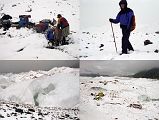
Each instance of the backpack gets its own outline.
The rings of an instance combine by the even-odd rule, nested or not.
[[[57,41],[61,41],[62,37],[62,30],[57,28],[55,28],[54,33],[56,42]]]
[[[44,19],[40,21],[40,23],[44,23],[49,24],[51,23],[51,20],[49,19]]]
[[[35,29],[37,33],[41,33],[45,32],[48,28],[48,24],[42,23],[38,23],[40,24],[36,24],[34,28]]]
[[[131,26],[130,30],[133,31],[136,27],[135,15],[133,15],[131,19]]]
[[[19,15],[20,21],[19,20],[19,25],[20,27],[24,27],[28,26],[29,22],[29,18],[31,18],[31,15]]]

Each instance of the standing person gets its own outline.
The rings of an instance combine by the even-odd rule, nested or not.
[[[121,0],[119,3],[119,7],[120,5],[121,10],[118,14],[116,18],[117,19],[114,19],[110,18],[109,21],[116,24],[119,23],[120,23],[120,27],[122,30],[122,53],[120,54],[128,54],[128,51],[126,50],[130,50],[134,51],[134,50],[129,40],[130,34],[131,31],[135,29],[135,18],[133,10],[127,7],[127,1],[125,0]]]
[[[69,34],[69,24],[67,20],[63,17],[61,16],[63,15],[59,14],[57,16],[58,19],[57,28],[62,30],[62,35],[61,39],[62,41],[62,45],[65,45],[66,43],[66,38]]]
[[[9,15],[4,14],[2,18],[1,19],[2,26],[4,29],[2,30],[6,31],[7,30],[11,27],[11,23],[10,19],[11,19],[13,18]]]

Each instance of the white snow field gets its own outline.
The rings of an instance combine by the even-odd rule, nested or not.
[[[40,106],[53,106],[66,107],[70,107],[74,106],[78,103],[79,95],[79,82],[78,77],[79,79],[78,69],[68,68],[63,67],[59,68],[53,68],[52,70],[48,71],[33,71],[17,74],[7,74],[1,75],[0,84],[1,89],[0,94],[0,99],[3,100],[17,102],[32,104],[37,104]]]
[[[158,93],[159,87],[159,81],[155,79],[138,78],[120,77],[104,77],[100,76],[102,77],[80,77],[80,104],[80,119],[83,120],[136,120],[158,120],[159,118],[159,91]],[[98,99],[98,97],[99,93],[105,94]]]
[[[81,27],[79,35],[80,41],[80,59],[83,60],[146,60],[158,60],[159,58],[159,51],[158,53],[159,47],[159,31],[159,23],[158,18],[159,20],[159,15],[157,14],[156,13],[158,9],[159,3],[157,0],[151,1],[153,0],[127,0],[128,2],[128,8],[129,6],[133,10],[136,17],[136,29],[131,33],[130,37],[130,41],[135,50],[134,52],[130,51],[129,54],[119,55],[120,52],[121,54],[121,41],[122,35],[119,23],[118,25],[113,24],[114,34],[115,34],[115,38],[117,45],[118,53],[116,53],[114,41],[110,22],[109,23],[109,18],[116,18],[116,16],[120,10],[119,3],[120,0],[115,1],[111,0],[106,0],[108,1],[102,0],[97,1],[95,0],[89,0],[87,1],[81,0],[81,11],[80,15],[81,21],[80,25]],[[144,43],[145,40],[149,40],[154,44],[150,44],[145,46]],[[99,9],[96,8],[98,7]]]
[[[30,108],[26,106],[28,105],[32,108],[36,109],[36,111],[33,115],[34,117],[39,115],[39,107],[43,112],[43,114],[50,111],[49,115],[44,117],[44,116],[41,118],[45,119],[50,120],[53,114],[52,112],[54,112],[58,115],[58,110],[59,112],[60,110],[59,115],[66,115],[63,113],[66,113],[74,115],[75,119],[78,117],[77,112],[78,114],[79,94],[79,69],[65,67],[62,67],[58,68],[54,68],[48,71],[33,71],[16,74],[11,73],[1,74],[0,77],[0,115],[7,119],[7,114],[9,114],[11,118],[11,120],[13,120],[17,118],[18,117],[10,114],[13,112],[17,112],[16,109],[21,109],[26,112],[26,108]],[[23,115],[25,114],[21,115],[28,120],[28,116],[31,120],[31,115]],[[69,119],[69,116],[63,116],[65,117]],[[12,107],[15,106],[16,108]],[[18,106],[15,105],[18,104]],[[53,110],[48,110],[51,109]]]
[[[43,60],[47,59],[60,60],[73,60],[78,59],[78,55],[79,53],[78,51],[79,41],[77,37],[77,33],[79,29],[79,1],[77,0],[44,0],[46,1],[40,0],[1,0],[0,3],[0,16],[2,16],[2,13],[8,14],[12,16],[13,17],[12,21],[14,22],[18,22],[19,20],[19,15],[31,15],[31,17],[30,21],[37,23],[41,20],[44,19],[50,19],[52,20],[53,18],[57,20],[57,14],[62,14],[68,21],[70,25],[70,30],[71,34],[68,37],[70,44],[68,45],[64,45],[57,48],[59,49],[46,49],[45,46],[47,46],[47,41],[44,35],[45,34],[37,33],[31,29],[24,28],[18,29],[14,28],[10,28],[7,32],[4,32],[3,29],[0,29],[0,49],[1,53],[0,58],[2,60],[17,60],[17,59],[21,60],[25,59],[26,60]],[[31,8],[32,11],[28,12]],[[19,52],[17,51],[22,50]]]

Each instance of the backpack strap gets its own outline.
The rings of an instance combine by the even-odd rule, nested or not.
[[[130,30],[133,31],[136,27],[135,15],[133,15],[131,19],[131,26]]]

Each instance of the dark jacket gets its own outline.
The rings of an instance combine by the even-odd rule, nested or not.
[[[0,19],[3,20],[8,20],[13,18],[9,15],[5,15]]]
[[[121,10],[118,14],[115,20],[114,18],[112,22],[115,23],[120,23],[121,27],[122,25],[127,26],[127,29],[130,29],[131,25],[132,18],[134,15],[134,13],[132,9],[128,8],[124,9],[126,10]]]
[[[63,17],[62,17],[58,19],[58,23],[57,27],[62,29],[68,26],[69,26],[69,24],[67,20]]]

